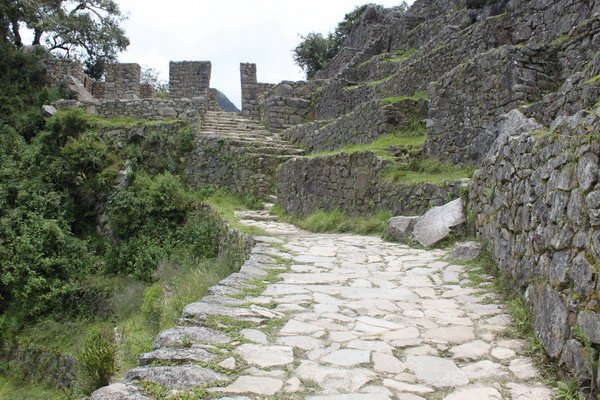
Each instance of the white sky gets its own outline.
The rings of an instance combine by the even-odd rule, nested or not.
[[[239,108],[240,102],[239,62],[253,62],[257,64],[258,82],[279,82],[283,80],[304,80],[304,74],[293,62],[291,51],[300,41],[299,35],[314,32],[330,32],[344,16],[356,6],[369,2],[374,2],[389,7],[399,5],[401,0],[218,0],[172,0],[168,1],[150,0],[117,0],[123,13],[128,14],[129,18],[124,25],[131,43],[127,51],[120,55],[119,62],[136,62],[145,67],[151,67],[159,71],[162,79],[168,80],[168,61],[207,60],[212,62],[211,86],[223,91]]]

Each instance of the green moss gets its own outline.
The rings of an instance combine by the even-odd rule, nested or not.
[[[589,84],[600,85],[600,74],[597,75],[585,81],[586,84]]]
[[[410,100],[416,101],[419,100],[428,100],[429,98],[427,93],[422,91],[417,91],[419,92],[415,92],[413,95],[407,96],[397,96],[380,99],[380,102],[382,105],[391,104],[403,101]]]
[[[570,38],[568,34],[561,34],[557,36],[550,42],[551,45],[555,47],[559,47],[563,45],[567,42],[568,42]]]
[[[393,56],[390,56],[387,52],[382,58],[383,61],[392,62],[399,62],[407,59],[411,57],[411,56],[418,50],[414,48],[407,48],[409,49],[404,49],[396,50],[393,54]]]

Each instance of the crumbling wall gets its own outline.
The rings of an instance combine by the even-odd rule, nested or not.
[[[556,66],[552,51],[548,48],[528,49],[507,45],[489,51],[461,64],[429,86],[430,96],[426,150],[430,156],[455,163],[472,163],[480,161],[496,138],[489,134],[495,131],[485,128],[500,115],[520,106],[531,103],[542,98],[544,90],[554,85]]]
[[[252,63],[241,63],[240,66],[241,88],[242,113],[247,116],[254,119],[258,119],[260,115],[258,98],[259,94],[258,88],[257,77],[256,64]]]
[[[314,151],[339,148],[351,144],[361,144],[368,143],[387,133],[400,129],[410,129],[421,123],[427,117],[427,101],[407,99],[384,105],[381,101],[371,101],[363,103],[350,113],[333,120],[326,121],[322,120],[290,127],[283,132],[284,137],[294,143],[304,146],[310,151]]]
[[[153,98],[155,99],[121,100],[103,101],[97,108],[99,115],[108,118],[127,117],[139,119],[155,120],[170,119],[180,119],[184,121],[191,122],[198,121],[205,110],[204,100],[202,98],[186,99],[171,99],[167,100]]]
[[[133,63],[112,63],[106,65],[105,73],[104,92],[104,98],[108,100],[125,99],[136,99],[140,98],[140,86],[141,68],[139,64]]]
[[[172,60],[169,64],[169,93],[171,98],[176,99],[184,98],[191,99],[195,97],[207,97],[210,85],[211,71],[212,67],[210,61],[186,61],[174,62]]]

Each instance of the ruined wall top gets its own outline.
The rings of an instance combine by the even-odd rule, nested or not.
[[[181,61],[175,62],[171,61],[169,64],[169,91],[171,98],[184,98],[207,97],[210,85],[211,72],[212,66],[210,61]]]

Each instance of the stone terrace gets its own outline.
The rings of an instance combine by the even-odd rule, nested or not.
[[[161,333],[155,343],[155,350],[140,357],[140,367],[129,372],[125,383],[113,384],[94,393],[91,399],[147,399],[149,395],[141,388],[152,382],[173,393],[200,386],[215,398],[244,400],[253,399],[377,400],[392,399],[414,400],[423,399],[551,399],[553,392],[542,384],[531,359],[524,354],[522,341],[505,337],[503,333],[512,320],[495,294],[481,292],[466,276],[465,268],[444,259],[445,251],[413,249],[372,237],[314,234],[274,221],[266,212],[248,212],[241,215],[243,223],[264,228],[271,236],[259,237],[250,257],[241,270],[209,290],[209,295],[185,308],[180,326]]]

